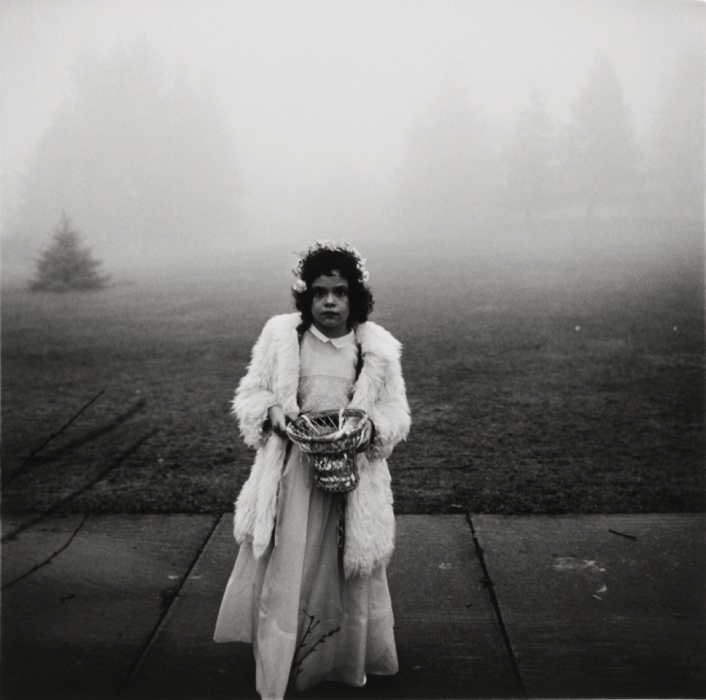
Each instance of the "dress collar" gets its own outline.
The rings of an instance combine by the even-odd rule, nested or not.
[[[309,328],[309,329],[314,336],[325,343],[329,342],[338,349],[340,349],[346,346],[353,344],[355,340],[355,332],[351,331],[346,335],[336,338],[330,338],[325,335],[312,323]]]

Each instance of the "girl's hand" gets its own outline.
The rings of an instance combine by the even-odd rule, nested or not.
[[[373,439],[374,435],[374,425],[370,419],[367,419],[367,421],[359,439],[357,451],[362,451],[368,448]]]
[[[285,414],[283,408],[277,404],[269,408],[268,415],[272,429],[279,437],[287,437],[286,430],[286,423]]]

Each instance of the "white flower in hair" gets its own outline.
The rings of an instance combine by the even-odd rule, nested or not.
[[[357,249],[349,243],[343,240],[338,243],[330,239],[320,239],[305,251],[301,253],[297,262],[293,268],[293,274],[297,278],[292,288],[298,293],[304,292],[307,288],[306,284],[302,278],[302,274],[305,261],[312,255],[322,250],[326,250],[345,253],[354,260],[362,282],[366,284],[369,280],[369,273],[365,267],[366,261]]]

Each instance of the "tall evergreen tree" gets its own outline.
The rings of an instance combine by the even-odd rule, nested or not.
[[[418,240],[432,239],[437,241],[456,236],[467,236],[473,228],[473,223],[481,219],[492,209],[496,170],[495,155],[488,145],[485,131],[476,113],[461,96],[458,86],[451,84],[447,89],[443,98],[433,111],[426,123],[418,124],[412,133],[398,182],[398,201],[405,228]]]
[[[552,204],[555,198],[556,176],[556,154],[554,128],[546,110],[545,100],[541,92],[534,90],[529,95],[529,105],[520,114],[515,125],[514,131],[507,145],[505,156],[506,170],[506,177],[504,185],[504,200],[511,210],[523,213],[529,220],[533,215],[544,213]]]
[[[114,266],[163,264],[178,255],[198,256],[201,247],[207,252],[212,242],[236,237],[241,226],[236,176],[228,135],[213,101],[197,93],[183,80],[171,80],[153,49],[142,41],[127,48],[118,47],[107,56],[87,55],[74,67],[74,95],[64,103],[40,142],[24,188],[24,203],[18,212],[16,228],[35,248],[41,231],[48,230],[62,210],[68,210],[89,229]]]
[[[596,62],[589,73],[588,79],[576,102],[572,106],[572,118],[563,135],[561,166],[563,192],[568,200],[585,204],[588,218],[592,217],[598,204],[622,202],[637,194],[639,183],[637,168],[640,156],[636,141],[629,108],[625,101],[622,86],[610,62],[605,58]]]

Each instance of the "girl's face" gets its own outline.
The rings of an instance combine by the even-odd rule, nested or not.
[[[315,326],[326,336],[332,338],[341,337],[349,332],[348,321],[350,310],[348,291],[348,281],[342,276],[338,270],[333,270],[331,275],[322,275],[314,280],[312,285],[313,297],[311,310]]]

